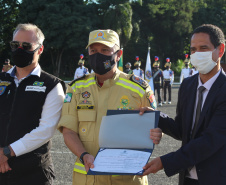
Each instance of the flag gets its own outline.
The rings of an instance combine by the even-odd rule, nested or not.
[[[146,63],[145,74],[145,79],[149,84],[153,92],[154,92],[154,87],[152,73],[151,65],[150,52],[150,48],[149,46],[148,51]]]
[[[118,63],[118,69],[123,72],[123,52],[122,55]],[[120,49],[123,50],[123,48]]]

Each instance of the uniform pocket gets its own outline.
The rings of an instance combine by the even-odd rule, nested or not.
[[[93,141],[94,137],[94,132],[96,117],[96,111],[94,110],[79,110],[78,112],[79,128],[79,136],[81,141]]]

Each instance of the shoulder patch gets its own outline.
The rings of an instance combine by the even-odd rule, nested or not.
[[[135,75],[132,75],[130,78],[130,80],[136,83],[142,87],[144,89],[146,89],[148,87],[148,83],[144,80],[141,78]]]
[[[83,75],[83,76],[72,81],[67,85],[72,86],[74,83],[75,82],[79,80],[85,79],[84,78],[88,75]]]

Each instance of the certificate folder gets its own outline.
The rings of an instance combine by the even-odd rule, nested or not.
[[[102,118],[99,134],[99,144],[100,148],[95,158],[94,164],[94,168],[89,170],[87,174],[90,175],[142,175],[143,171],[142,167],[147,163],[152,153],[154,148],[154,144],[150,138],[150,129],[157,127],[160,111],[146,111],[141,117],[138,110],[108,110],[107,115]]]

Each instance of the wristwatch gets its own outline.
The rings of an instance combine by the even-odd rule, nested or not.
[[[89,154],[88,152],[83,152],[80,157],[81,158],[79,158],[82,164],[84,165],[84,160],[83,159],[84,155]]]
[[[11,154],[10,148],[7,146],[3,148],[3,153],[8,159],[12,157]]]

